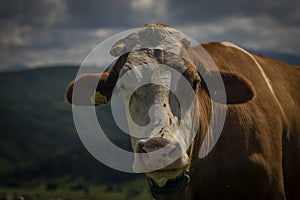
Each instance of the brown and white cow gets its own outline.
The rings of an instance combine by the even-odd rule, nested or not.
[[[250,53],[228,42],[217,42],[193,46],[177,30],[163,24],[152,24],[144,26],[139,34],[139,41],[150,39],[159,48],[139,48],[134,41],[125,39],[116,43],[111,50],[112,55],[118,56],[117,60],[110,70],[101,74],[84,74],[69,85],[66,92],[67,101],[76,105],[91,105],[90,97],[95,95],[89,84],[91,80],[98,80],[97,92],[105,99],[94,103],[99,105],[108,103],[111,98],[112,92],[119,78],[127,71],[139,65],[146,64],[154,65],[163,64],[176,67],[190,84],[196,93],[199,117],[195,146],[190,156],[185,150],[189,147],[188,139],[192,131],[180,132],[176,131],[180,123],[192,123],[187,121],[180,122],[180,116],[176,110],[178,105],[176,100],[172,99],[169,90],[160,84],[149,84],[138,89],[126,109],[136,123],[143,125],[148,123],[150,106],[154,104],[161,105],[155,112],[151,119],[155,121],[157,116],[166,120],[161,120],[155,124],[164,128],[155,133],[151,133],[149,138],[139,139],[132,137],[132,147],[135,152],[148,153],[167,147],[168,151],[166,155],[160,157],[159,160],[166,160],[176,154],[181,154],[178,158],[167,166],[154,172],[148,171],[147,176],[152,187],[158,188],[158,194],[152,189],[155,199],[300,199],[300,68],[272,59]],[[212,102],[226,109],[226,117],[220,138],[216,144],[206,156],[199,158],[199,152],[204,139],[209,132],[209,122],[212,115]],[[203,54],[203,47],[215,63],[224,83],[226,94],[226,102],[218,98],[218,86],[209,91],[205,80],[213,77],[216,72],[211,70],[204,62]],[[138,172],[148,168],[155,159],[140,157],[136,157],[135,167]],[[151,78],[158,83],[168,82],[172,78],[164,73],[155,73]],[[191,180],[183,181],[185,167],[189,165],[191,160],[189,175]],[[178,188],[171,194],[160,194],[164,189]],[[80,95],[72,96],[75,81]],[[192,112],[194,107],[186,105],[187,112]],[[178,87],[184,93],[186,89]],[[153,29],[157,27],[159,31]]]

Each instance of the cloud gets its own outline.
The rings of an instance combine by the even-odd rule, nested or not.
[[[181,1],[169,0],[97,0],[83,1],[61,0],[29,0],[25,1],[9,0],[3,0],[0,9],[0,68],[15,63],[23,63],[30,66],[54,63],[80,63],[88,53],[97,43],[118,32],[133,28],[139,27],[146,23],[162,22],[179,29],[191,36],[201,43],[212,41],[230,41],[247,48],[274,51],[287,52],[300,55],[300,43],[298,38],[300,34],[300,1],[296,0],[285,1],[281,0],[256,0],[252,1],[240,0],[219,1],[213,0],[208,1],[198,0]]]
[[[271,18],[279,22],[282,26],[290,25],[295,26],[299,26],[300,16],[299,11],[300,5],[300,1],[296,0],[275,0],[277,1],[269,0],[256,0],[252,1],[246,0],[231,0],[227,1],[211,0],[210,1],[196,0],[182,1],[170,0],[169,6],[169,10],[172,10],[174,20],[179,20],[180,23],[211,22],[225,18],[229,16],[237,16],[252,17],[263,16]]]
[[[110,36],[118,33],[122,31],[122,29],[112,28],[101,28],[93,30],[75,29],[67,29],[63,31],[57,30],[37,29],[33,28],[29,31],[23,32],[25,38],[29,37],[30,45],[12,45],[12,43],[5,48],[0,49],[0,58],[2,66],[6,66],[17,63],[23,63],[30,67],[46,65],[53,65],[57,63],[68,64],[80,64],[88,54],[97,44]],[[15,39],[17,37],[10,37]]]
[[[296,39],[300,36],[300,28],[294,27],[289,27],[281,28],[277,21],[271,18],[267,17],[237,17],[233,16],[217,20],[213,23],[209,23],[193,24],[185,26],[179,26],[178,28],[196,40],[201,43],[205,43],[211,41],[222,41],[226,40],[237,44],[246,48],[257,50],[296,54],[300,52],[300,40]]]
[[[68,20],[65,26],[70,27],[77,28],[92,29],[101,27],[130,26],[130,13],[131,9],[129,1],[124,0],[104,1],[93,0],[87,1],[78,1],[74,2],[73,0],[66,0],[65,2],[67,6],[67,13],[66,13]]]
[[[1,24],[8,24],[13,23],[20,26],[28,26],[43,27],[48,26],[54,24],[58,24],[63,21],[64,18],[60,17],[64,15],[65,9],[65,5],[63,1],[55,0],[50,1],[48,0],[28,0],[24,1],[12,0],[6,0],[1,2],[0,13]]]
[[[168,16],[169,16],[168,4],[168,0],[159,0],[159,4],[158,1],[148,0],[132,0],[130,3],[131,12],[130,16],[131,22],[132,20],[135,24],[139,24],[139,25],[147,23],[152,23],[169,20]],[[136,17],[137,15],[141,17]]]

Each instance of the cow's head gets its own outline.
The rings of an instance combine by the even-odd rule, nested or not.
[[[110,102],[114,88],[119,92],[124,100],[129,130],[131,135],[132,148],[137,154],[133,168],[138,172],[145,172],[158,186],[163,187],[169,180],[181,176],[189,162],[187,150],[196,131],[204,133],[207,128],[211,110],[210,99],[224,103],[218,100],[219,89],[217,85],[209,94],[204,78],[214,77],[214,72],[202,70],[203,74],[198,72],[195,62],[189,55],[190,47],[189,40],[180,32],[170,27],[159,24],[151,24],[142,28],[140,32],[132,34],[116,43],[111,50],[111,54],[119,58],[109,71],[99,74],[86,74],[79,77],[68,86],[66,93],[66,100],[70,103],[77,105],[104,105]],[[242,103],[251,99],[252,93],[248,85],[234,74],[222,74],[227,95],[227,103]],[[181,74],[181,78],[175,80],[174,71]],[[95,91],[92,84],[96,79],[99,83]],[[73,96],[74,84],[79,95]],[[185,97],[180,102],[175,93]],[[147,84],[138,87],[136,86],[146,80]],[[175,92],[169,91],[174,83]],[[127,81],[118,81],[124,77]],[[195,120],[197,116],[200,120]]]

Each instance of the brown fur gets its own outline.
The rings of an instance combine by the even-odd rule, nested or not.
[[[298,91],[300,91],[300,68],[282,63],[273,59],[255,56],[270,80],[274,90],[276,98],[271,92],[258,68],[251,58],[240,50],[217,43],[210,43],[203,46],[213,59],[221,71],[232,74],[237,74],[249,83],[254,95],[252,99],[242,104],[227,105],[228,110],[224,128],[217,144],[205,159],[196,159],[205,130],[199,132],[197,146],[194,153],[191,174],[191,182],[185,190],[173,197],[161,197],[157,199],[286,199],[300,199],[300,134],[299,109],[300,101]],[[197,52],[200,46],[189,50],[194,63],[199,63]],[[209,104],[204,92],[198,96],[202,107]],[[208,122],[202,121],[200,127],[206,127]],[[206,108],[207,115],[209,116],[210,110]]]

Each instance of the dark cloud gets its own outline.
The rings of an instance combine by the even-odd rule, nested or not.
[[[169,4],[169,10],[172,10],[173,17],[181,22],[192,23],[197,22],[210,22],[231,16],[244,16],[251,17],[264,16],[272,18],[279,22],[283,25],[289,25],[300,26],[300,16],[299,12],[300,8],[300,0],[275,0],[257,0],[253,1],[245,0],[232,0],[228,1],[210,0],[211,1],[196,0],[182,1],[170,0]]]
[[[300,0],[252,0],[236,0],[222,1],[212,0],[208,1],[196,0],[179,1],[175,0],[99,0],[82,1],[62,0],[3,0],[0,5],[0,60],[0,68],[15,63],[24,63],[28,65],[61,62],[80,62],[92,47],[102,40],[117,32],[141,26],[146,23],[161,22],[175,26],[201,42],[229,40],[245,47],[273,51],[280,51],[300,54],[300,43],[299,39],[300,33]]]
[[[116,27],[133,28],[141,26],[146,23],[153,22],[157,22],[163,20],[165,20],[165,16],[170,14],[171,10],[164,9],[168,2],[167,0],[154,1],[144,0],[116,0],[110,1],[108,0],[104,1],[94,0],[86,1],[82,1],[74,3],[74,1],[70,0],[65,1],[67,9],[68,21],[67,25],[74,27],[86,28],[90,28],[92,29],[102,27]]]
[[[64,4],[59,1],[39,0],[27,0],[23,1],[13,0],[6,0],[1,2],[0,13],[0,19],[2,24],[13,23],[19,26],[26,26],[43,27],[48,26],[54,23],[59,23],[58,17],[64,12]]]
[[[83,1],[77,1],[76,3],[72,0],[67,0],[66,3],[68,19],[67,27],[69,25],[74,27],[87,28],[92,28],[90,29],[102,27],[123,26],[130,26],[130,5],[127,0],[101,1],[97,0]]]

